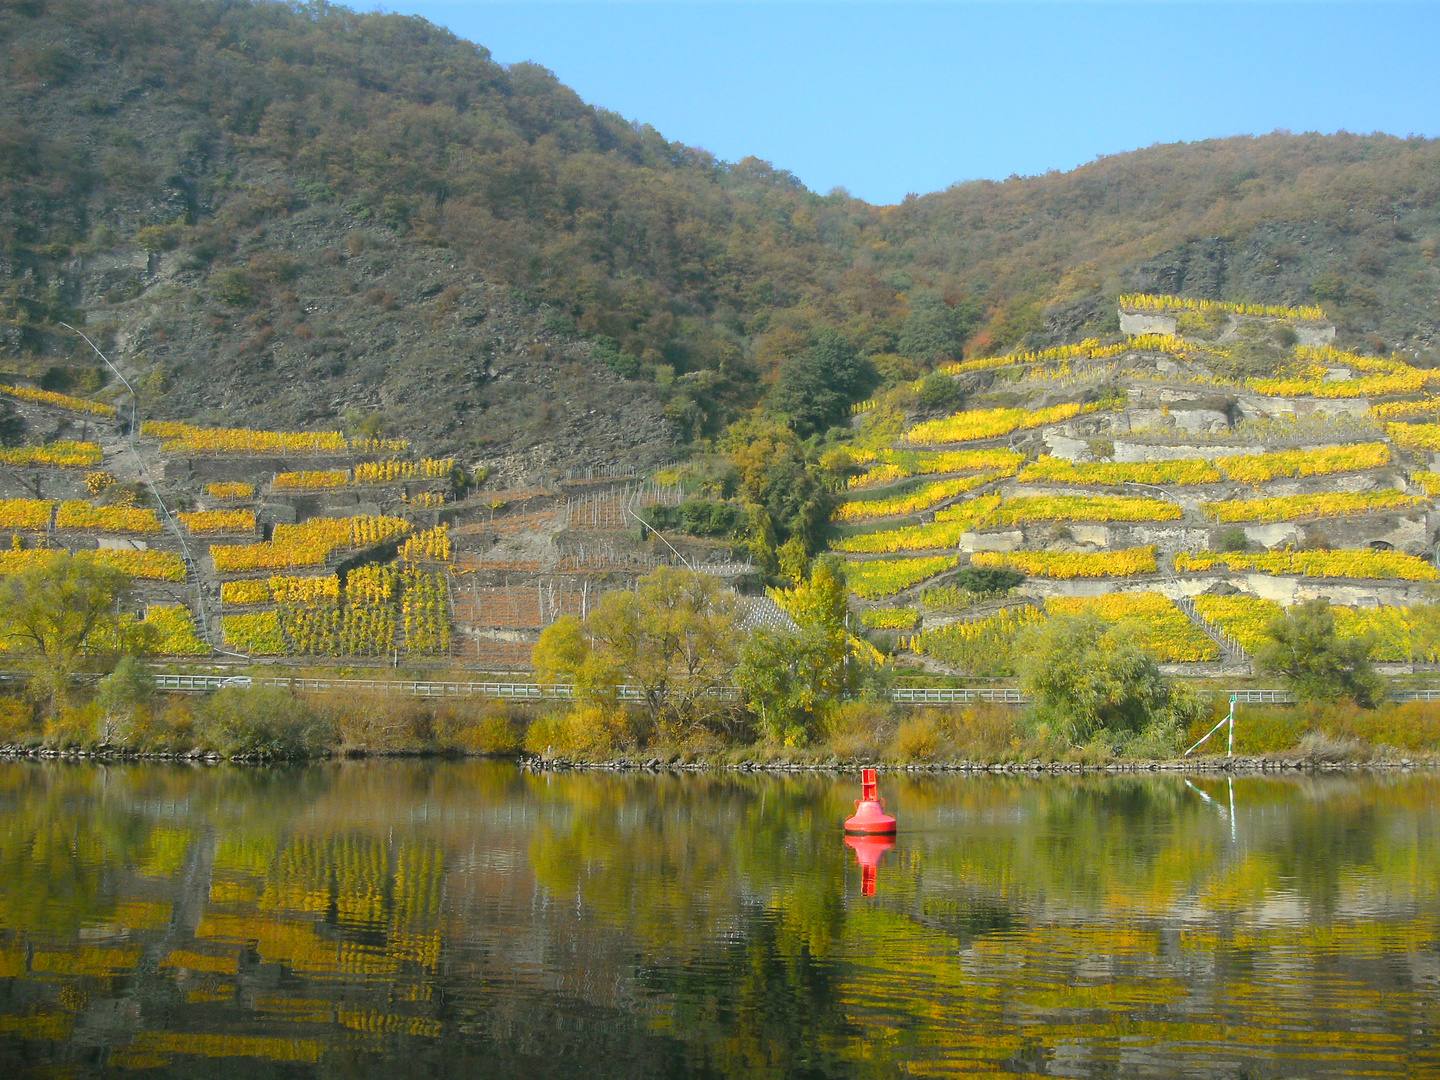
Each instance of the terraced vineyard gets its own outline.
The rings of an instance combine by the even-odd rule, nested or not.
[[[1410,613],[1436,579],[1434,501],[1440,490],[1432,454],[1440,454],[1440,372],[1411,367],[1399,356],[1369,356],[1336,348],[1322,311],[1144,296],[1123,298],[1121,317],[1133,337],[947,365],[964,406],[941,415],[916,403],[917,384],[881,394],[856,408],[850,456],[854,466],[831,546],[852,563],[852,602],[864,627],[893,634],[898,654],[915,653],[928,665],[960,673],[1004,674],[1015,637],[1024,627],[1059,611],[1088,610],[1135,626],[1160,660],[1178,664],[1213,663],[1260,644],[1265,626],[1287,606],[1321,595],[1336,605],[1342,634],[1373,633],[1379,660],[1414,663],[1436,660]],[[1024,575],[1004,604],[954,587],[970,569]],[[1282,355],[1268,377],[1234,374],[1259,353]],[[953,602],[934,607],[925,598],[943,594]]]

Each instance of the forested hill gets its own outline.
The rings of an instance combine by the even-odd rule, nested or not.
[[[909,378],[943,358],[1113,330],[1114,296],[1125,288],[1284,303],[1320,300],[1354,345],[1429,351],[1437,338],[1440,145],[1379,136],[1271,136],[1158,147],[1100,160],[1070,173],[965,184],[889,207],[808,191],[783,169],[750,158],[730,165],[583,102],[541,67],[496,65],[486,51],[418,19],[317,5],[167,0],[3,0],[0,5],[0,371],[94,393],[100,377],[83,344],[56,324],[83,324],[112,347],[153,415],[273,427],[383,421],[421,445],[503,465],[647,463],[670,455],[674,441],[712,434],[764,395],[802,429],[824,425],[879,378]]]

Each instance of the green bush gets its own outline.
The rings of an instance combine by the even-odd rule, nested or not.
[[[334,745],[336,734],[333,725],[318,717],[308,705],[284,689],[259,687],[245,688],[234,687],[221,690],[202,701],[195,710],[195,736],[199,745],[229,757],[303,758],[323,755]]]

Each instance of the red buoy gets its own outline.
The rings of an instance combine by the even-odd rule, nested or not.
[[[896,846],[892,835],[867,835],[863,836],[846,836],[845,843],[856,853],[856,861],[862,872],[862,895],[867,897],[874,896],[877,874],[877,869],[885,853]]]
[[[878,797],[876,769],[870,768],[862,769],[862,798],[856,801],[856,812],[844,822],[845,833],[861,835],[887,835],[896,833],[896,818],[884,813],[884,800]]]

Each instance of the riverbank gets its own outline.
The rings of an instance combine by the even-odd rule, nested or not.
[[[1201,748],[1206,756],[1181,760],[1181,753],[1223,718],[1227,703],[1219,700],[1186,728],[1147,733],[1101,732],[1081,746],[1035,723],[1022,708],[1002,705],[909,706],[861,699],[836,704],[828,710],[819,737],[802,746],[765,742],[744,728],[668,730],[623,710],[614,717],[557,703],[526,706],[480,699],[424,699],[386,690],[344,694],[258,686],[227,688],[205,696],[97,694],[91,702],[65,705],[48,715],[18,698],[0,698],[0,756],[16,758],[238,762],[299,761],[385,756],[510,758],[545,770],[661,768],[765,771],[848,770],[869,763],[888,770],[954,772],[1224,771],[1225,731]],[[1368,710],[1344,702],[1331,704],[1243,706],[1237,713],[1232,760],[1253,771],[1272,772],[1327,766],[1405,767],[1440,760],[1440,702],[1389,703]]]

